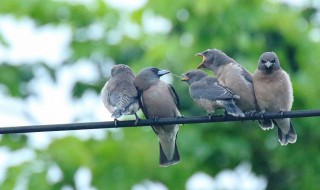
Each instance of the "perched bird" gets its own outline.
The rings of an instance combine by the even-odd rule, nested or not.
[[[273,52],[264,52],[260,57],[258,64],[258,68],[255,72],[253,76],[253,80],[254,84],[256,98],[259,109],[262,112],[270,111],[271,112],[277,112],[290,111],[293,103],[293,91],[292,86],[289,75],[280,67],[280,63],[277,55]],[[266,120],[259,122],[260,126],[264,129],[273,128],[272,121],[278,128],[278,135],[279,141],[281,145],[286,145],[289,143],[295,143],[297,139],[297,135],[290,121],[290,117],[282,119]]]
[[[203,61],[201,63],[198,67],[198,69],[203,67],[212,71],[216,75],[217,79],[221,85],[225,86],[237,95],[241,98],[235,100],[236,105],[244,112],[250,112],[256,110],[256,102],[254,94],[252,75],[244,68],[234,60],[228,56],[220,50],[216,49],[209,49],[205,51],[195,54],[203,57]]]
[[[164,82],[160,80],[160,77],[171,72],[164,70],[160,70],[157,68],[152,67],[148,67],[141,70],[139,74],[137,75],[134,83],[140,93],[140,105],[143,112],[147,118],[151,118],[155,119],[159,118],[178,117],[181,115],[178,109],[179,105],[179,100],[177,95],[175,91],[171,86]],[[175,164],[179,162],[180,158],[177,147],[176,143],[177,135],[179,128],[179,124],[175,124],[171,125],[163,125],[151,126],[156,134],[158,138],[160,146],[160,166],[167,166]]]
[[[123,115],[130,115],[135,114],[136,118],[136,123],[139,118],[136,113],[140,108],[139,104],[138,91],[134,85],[135,76],[131,69],[127,65],[119,64],[114,66],[111,70],[111,76],[104,86],[101,91],[101,98],[104,104],[107,109],[112,115],[112,117],[116,119]]]
[[[216,78],[208,76],[208,74],[202,70],[196,69],[197,70],[192,70],[182,75],[182,81],[186,81],[189,85],[189,93],[193,100],[206,110],[210,118],[212,113],[214,113],[215,109],[220,108],[224,108],[228,114],[238,117],[244,117],[244,113],[236,106],[234,100],[240,98],[239,96],[234,94],[231,90],[219,84]]]

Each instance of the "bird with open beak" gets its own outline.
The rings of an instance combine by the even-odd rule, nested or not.
[[[139,110],[140,106],[139,107],[138,91],[134,85],[135,76],[131,68],[123,64],[119,64],[114,66],[111,70],[111,76],[104,86],[101,91],[101,98],[103,103],[107,109],[112,115],[112,117],[116,119],[124,115],[130,115],[135,114],[136,118],[136,123],[139,118],[136,113]]]
[[[216,109],[221,108],[225,109],[226,113],[238,117],[245,117],[244,113],[236,106],[234,100],[240,98],[239,96],[234,94],[230,89],[219,84],[216,78],[208,76],[208,74],[202,70],[196,69],[197,70],[192,70],[186,73],[181,75],[181,80],[186,82],[190,85],[189,88],[189,93],[192,99],[198,104],[206,110],[210,119],[212,115]]]
[[[289,75],[280,67],[280,63],[276,53],[272,52],[264,52],[260,57],[258,63],[258,69],[254,72],[253,79],[255,94],[257,101],[258,107],[261,112],[277,112],[290,111],[292,107],[293,101],[293,91],[292,86]],[[290,118],[286,118],[282,119],[276,119],[272,120],[270,119],[260,120],[259,123],[262,129],[272,129],[274,123],[278,128],[278,135],[279,141],[281,145],[286,145],[289,143],[295,143],[297,139],[297,135],[290,121]]]
[[[215,74],[218,81],[220,85],[227,87],[229,89],[235,94],[240,96],[240,98],[235,100],[236,105],[244,112],[250,112],[255,111],[256,107],[256,102],[254,93],[253,84],[252,74],[244,68],[233,59],[228,56],[220,50],[216,49],[209,49],[203,52],[195,54],[204,58],[198,67],[199,68],[205,68],[211,70]]]
[[[160,80],[160,77],[171,72],[153,67],[148,67],[141,70],[139,74],[136,77],[134,83],[138,90],[140,94],[140,105],[143,112],[147,119],[152,118],[156,120],[158,118],[164,118],[181,117],[180,113],[178,109],[179,105],[179,100],[177,95],[173,87],[164,82]],[[158,138],[160,146],[160,166],[169,166],[178,163],[180,159],[176,143],[179,126],[178,124],[174,124],[170,125],[157,125],[151,126]]]

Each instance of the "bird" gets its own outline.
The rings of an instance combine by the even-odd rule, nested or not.
[[[133,72],[129,66],[122,64],[116,64],[111,70],[111,75],[109,79],[105,84],[102,89],[100,94],[103,103],[107,110],[112,114],[111,117],[115,118],[115,125],[118,118],[124,115],[130,115],[134,114],[136,118],[136,123],[138,122],[139,118],[136,113],[140,108],[138,95],[138,91],[134,85],[135,76]]]
[[[186,82],[190,85],[189,88],[189,93],[193,100],[206,110],[211,120],[211,114],[214,113],[215,109],[220,108],[224,108],[228,115],[229,114],[238,117],[243,117],[245,116],[241,109],[236,106],[234,100],[241,98],[235,94],[229,89],[219,84],[218,80],[216,78],[208,76],[209,75],[205,72],[199,69],[195,69],[181,75],[181,80]]]
[[[179,100],[178,96],[176,92],[172,86],[160,80],[160,77],[171,72],[166,70],[161,70],[157,68],[153,67],[148,67],[141,70],[136,77],[134,83],[140,94],[140,107],[144,114],[147,119],[152,119],[156,120],[159,118],[178,117],[182,116],[181,115],[178,108],[179,106]],[[164,167],[172,165],[177,163],[180,161],[180,157],[176,143],[179,126],[178,124],[173,124],[171,125],[153,125],[151,126],[158,138],[160,147],[160,158],[159,164]]]
[[[241,97],[235,100],[236,105],[244,112],[254,112],[256,109],[256,102],[254,93],[253,84],[252,74],[239,64],[233,59],[226,55],[225,53],[218,49],[206,49],[208,50],[195,54],[204,58],[203,59],[196,69],[205,68],[211,70],[215,75],[220,84],[228,88],[237,95]]]
[[[260,57],[258,63],[258,67],[253,76],[253,80],[255,92],[256,97],[259,110],[263,113],[266,112],[279,112],[290,111],[294,100],[293,95],[293,89],[289,74],[281,68],[279,59],[276,53],[272,52],[264,52]],[[295,143],[297,139],[297,135],[295,131],[289,118],[282,119],[277,119],[260,121],[259,124],[264,129],[273,128],[272,122],[278,129],[278,138],[281,145],[286,145],[289,143]],[[270,128],[270,123],[272,125]]]

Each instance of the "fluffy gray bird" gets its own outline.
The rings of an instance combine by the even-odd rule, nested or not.
[[[111,70],[111,76],[104,86],[101,91],[101,98],[104,104],[107,109],[112,115],[112,117],[116,119],[123,115],[128,115],[135,114],[136,118],[136,123],[139,118],[136,113],[139,110],[140,106],[139,107],[138,91],[134,85],[135,76],[131,69],[127,65],[119,64],[114,66]]]
[[[220,50],[216,49],[209,49],[205,51],[195,54],[203,57],[203,61],[201,63],[198,67],[198,69],[203,67],[212,71],[216,75],[217,79],[221,85],[228,87],[231,91],[240,96],[240,99],[235,100],[237,106],[244,112],[254,111],[256,108],[256,102],[254,94],[252,74],[250,73],[233,59],[229,57],[224,53]]]
[[[208,76],[208,74],[202,70],[196,69],[197,70],[192,70],[182,75],[182,81],[186,81],[189,85],[189,93],[193,100],[206,110],[210,118],[212,113],[214,113],[215,109],[220,108],[224,108],[228,114],[238,117],[244,117],[244,113],[235,105],[234,99],[239,99],[240,97],[227,88],[219,84],[216,78]]]
[[[177,95],[172,87],[166,83],[160,80],[160,77],[171,72],[164,70],[160,70],[156,68],[152,67],[148,67],[141,70],[139,74],[137,75],[134,83],[137,88],[141,94],[140,97],[140,105],[143,112],[147,118],[151,118],[155,119],[159,118],[178,117],[181,115],[178,109],[179,105],[179,100]],[[167,166],[175,164],[179,162],[180,158],[177,147],[176,142],[177,134],[179,129],[179,125],[176,124],[172,125],[165,125],[151,126],[156,134],[158,138],[160,146],[160,166]]]
[[[260,111],[263,112],[269,111],[272,112],[277,112],[290,111],[293,103],[293,93],[292,86],[289,75],[280,67],[280,63],[277,55],[273,52],[264,52],[261,56],[258,62],[258,68],[255,72],[253,76],[254,85],[257,102]],[[278,127],[278,135],[279,141],[281,145],[286,145],[289,143],[295,143],[297,139],[297,135],[290,121],[290,118],[284,118],[286,119],[264,120],[259,122],[260,126],[264,129],[268,129],[273,127],[272,122]]]

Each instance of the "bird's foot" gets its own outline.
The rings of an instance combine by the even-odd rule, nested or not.
[[[209,119],[210,121],[212,118],[212,114],[210,113],[207,114]]]
[[[184,115],[180,115],[180,116],[175,117],[179,119],[181,118],[184,118],[185,116]],[[181,124],[184,125],[184,123]]]
[[[282,115],[280,116],[284,116],[284,110],[280,110],[279,113]]]
[[[247,113],[253,118],[255,114],[257,111],[256,110],[252,110]],[[255,119],[252,119],[252,121],[255,121]]]
[[[265,114],[265,111],[261,111],[260,114],[261,119],[264,119],[265,115],[264,117]]]
[[[117,129],[118,126],[118,121],[120,120],[114,119],[114,124]]]
[[[136,113],[134,114],[136,118],[135,121],[135,123],[134,123],[136,127],[138,124],[139,120],[141,120]]]
[[[256,112],[256,110],[251,110],[249,113],[252,118]]]
[[[151,118],[156,122],[160,119],[159,118],[158,116],[155,116]]]

